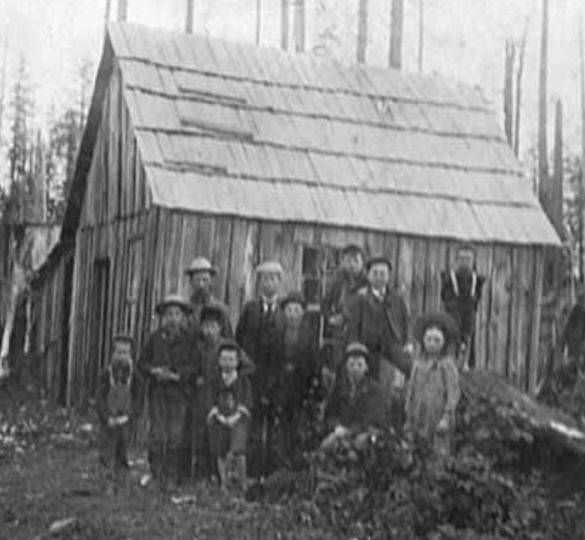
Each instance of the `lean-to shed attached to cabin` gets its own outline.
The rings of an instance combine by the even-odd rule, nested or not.
[[[70,401],[79,403],[92,393],[99,367],[106,361],[111,334],[129,330],[140,342],[151,327],[154,304],[167,292],[186,291],[183,269],[196,254],[209,257],[219,269],[215,292],[229,304],[234,323],[243,301],[254,292],[253,268],[262,258],[280,258],[287,271],[286,288],[301,287],[316,303],[339,248],[349,241],[363,244],[370,253],[387,253],[395,263],[394,279],[414,316],[439,305],[439,271],[447,267],[456,245],[461,239],[478,245],[478,270],[488,278],[477,331],[477,364],[502,372],[525,389],[536,384],[544,246],[559,245],[557,237],[501,133],[494,115],[478,91],[434,77],[359,66],[345,67],[337,62],[243,44],[122,24],[109,27],[64,226],[63,239],[75,240],[67,376]]]

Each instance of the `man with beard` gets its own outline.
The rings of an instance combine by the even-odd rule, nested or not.
[[[217,269],[211,264],[209,260],[203,257],[196,257],[185,271],[189,277],[192,291],[191,296],[191,303],[193,310],[192,320],[191,322],[196,331],[200,332],[200,319],[201,311],[204,307],[211,306],[217,307],[221,311],[220,332],[222,337],[229,338],[233,337],[233,331],[229,316],[229,311],[226,305],[218,299],[212,293],[212,284],[213,278],[217,273]]]
[[[445,310],[457,323],[459,334],[459,339],[457,355],[459,368],[465,370],[475,365],[474,352],[474,336],[476,315],[485,278],[476,272],[476,253],[473,247],[467,243],[457,248],[455,268],[441,274],[441,297]]]
[[[148,459],[153,477],[159,484],[162,490],[166,490],[172,482],[181,484],[181,461],[188,450],[184,446],[187,441],[184,431],[187,424],[187,413],[192,392],[197,365],[194,340],[187,329],[187,318],[192,312],[192,307],[177,295],[169,295],[155,307],[160,319],[160,327],[149,336],[142,350],[139,362],[139,369],[147,383],[147,391],[150,426],[148,437]]]

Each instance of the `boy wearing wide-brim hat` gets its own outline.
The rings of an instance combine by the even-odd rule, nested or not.
[[[189,438],[185,432],[187,424],[187,413],[192,393],[193,382],[198,362],[196,355],[196,344],[187,329],[187,318],[192,312],[192,307],[179,295],[167,295],[156,307],[156,312],[160,319],[160,327],[150,335],[143,347],[139,362],[139,368],[147,382],[150,425],[148,437],[148,459],[153,476],[164,490],[173,482],[180,483],[183,479],[180,467],[189,451]]]
[[[408,382],[405,405],[406,418],[405,435],[420,448],[431,451],[436,457],[443,458],[449,455],[451,439],[455,420],[455,411],[460,397],[459,374],[455,364],[453,350],[458,340],[458,330],[456,322],[447,313],[433,312],[423,316],[417,321],[415,335],[420,347],[415,356],[412,373]]]
[[[284,324],[284,317],[280,304],[280,291],[283,275],[282,265],[277,261],[270,260],[262,263],[256,269],[259,285],[259,296],[245,304],[239,319],[236,330],[236,341],[256,365],[256,370],[252,380],[254,399],[254,409],[253,444],[259,446],[256,456],[260,456],[257,463],[251,463],[252,470],[260,475],[266,474],[269,469],[272,428],[274,417],[270,403],[269,388],[273,374],[278,365],[278,344]]]
[[[193,309],[193,313],[190,318],[190,322],[193,330],[196,333],[200,331],[200,319],[201,311],[204,307],[213,306],[221,310],[220,329],[222,337],[233,337],[233,331],[229,315],[229,309],[224,303],[214,296],[212,290],[213,278],[217,275],[218,271],[216,267],[212,265],[210,261],[204,257],[197,256],[185,270],[185,274],[189,277],[191,288],[191,295],[190,302]]]

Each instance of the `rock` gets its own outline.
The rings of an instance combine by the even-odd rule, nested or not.
[[[187,495],[183,496],[175,496],[171,497],[171,502],[172,500],[173,504],[179,505],[189,503],[194,503],[197,501],[197,497],[194,495]]]
[[[152,479],[152,476],[148,474],[146,474],[142,476],[140,480],[140,485],[141,487],[145,487],[149,484]]]
[[[60,533],[64,530],[70,527],[77,522],[77,518],[65,518],[56,521],[52,523],[49,529],[49,534],[56,535]]]

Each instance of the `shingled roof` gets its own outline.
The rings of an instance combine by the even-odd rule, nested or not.
[[[151,29],[129,24],[111,24],[107,30],[121,71],[125,94],[155,205],[204,213],[291,222],[373,229],[411,235],[521,244],[558,244],[558,237],[548,221],[501,132],[493,113],[479,91],[434,77],[363,66],[346,67],[337,62],[240,43]]]

